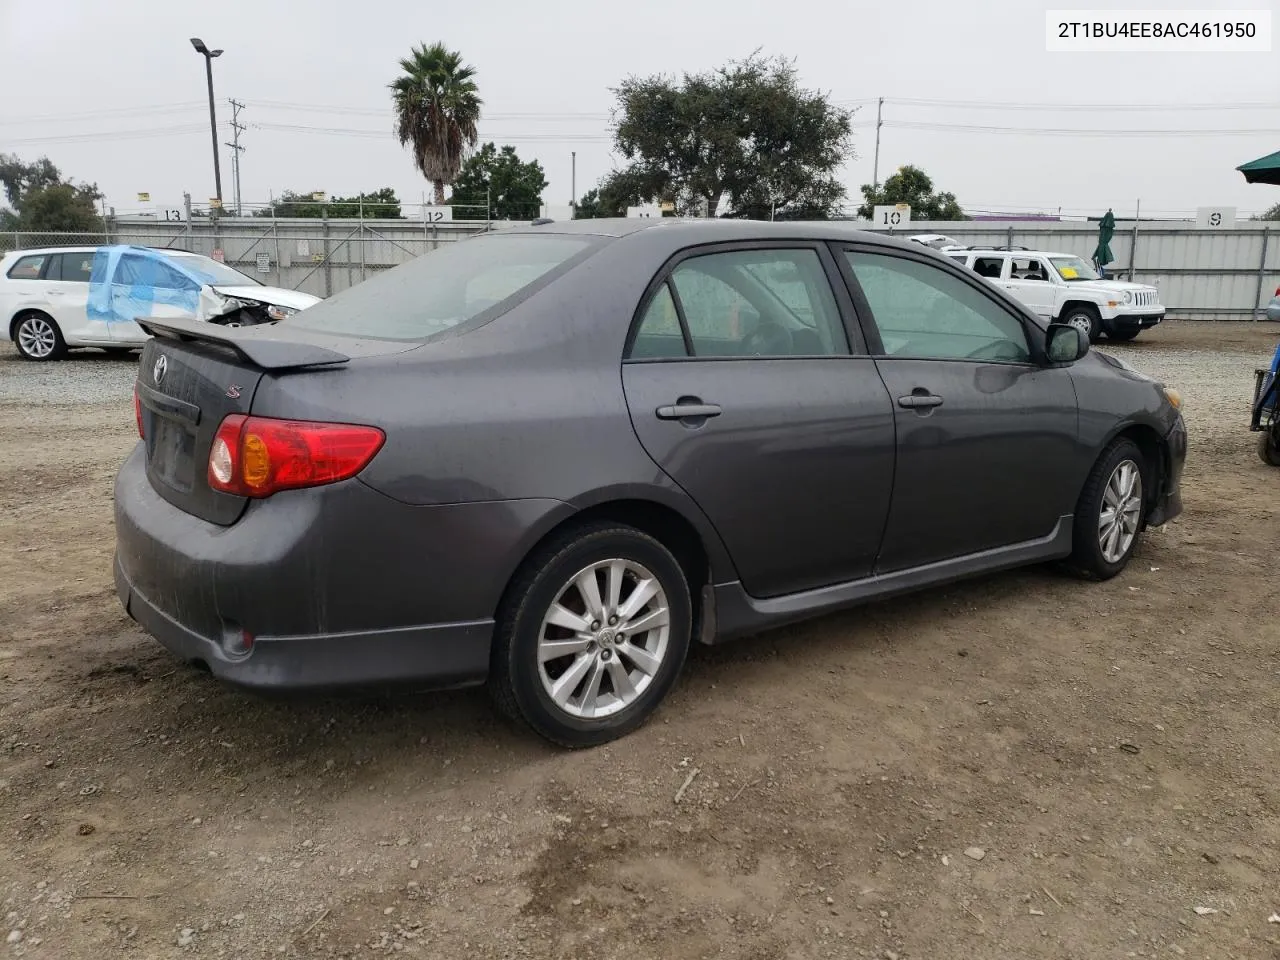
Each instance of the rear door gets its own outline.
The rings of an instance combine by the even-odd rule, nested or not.
[[[45,282],[52,315],[68,341],[77,344],[104,344],[112,342],[109,325],[103,318],[90,317],[87,309],[90,282],[96,250],[91,249],[54,253],[47,269]]]
[[[897,454],[893,498],[876,572],[891,572],[1051,535],[1060,517],[1072,513],[1078,489],[1075,463],[1078,419],[1074,386],[1066,368],[1048,368],[1039,362],[1042,344],[1027,322],[964,273],[925,258],[873,246],[849,245],[842,252],[862,326],[894,403],[897,427]]]
[[[810,244],[737,244],[688,251],[659,274],[642,304],[622,373],[635,433],[655,461],[687,492],[712,521],[727,546],[746,591],[762,598],[859,578],[870,573],[887,517],[894,459],[893,407],[860,336],[850,337],[841,317],[849,302],[829,250]]]
[[[1041,258],[1034,256],[1015,256],[1008,257],[1005,274],[1001,279],[1001,285],[1017,299],[1039,316],[1048,318],[1053,316],[1055,286],[1050,281],[1047,269]]]

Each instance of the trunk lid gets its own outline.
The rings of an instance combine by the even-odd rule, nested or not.
[[[277,335],[277,327],[228,328],[203,322],[179,320],[143,320],[138,322],[151,336],[142,353],[136,387],[140,403],[148,480],[160,496],[183,511],[224,527],[235,523],[244,512],[248,500],[210,488],[207,475],[209,455],[218,427],[227,415],[250,413],[258,386],[266,376],[305,375],[308,370],[341,368],[354,357],[402,352],[415,344],[383,343],[288,331],[288,340]]]

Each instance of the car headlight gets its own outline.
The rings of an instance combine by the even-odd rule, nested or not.
[[[1175,409],[1181,411],[1182,399],[1180,393],[1175,389],[1168,387],[1163,387],[1164,394]]]
[[[270,304],[266,306],[266,314],[270,319],[279,321],[284,320],[296,314],[298,310],[291,308]]]
[[[1133,296],[1131,292],[1126,291],[1123,296],[1123,303],[1127,305],[1132,303]]]

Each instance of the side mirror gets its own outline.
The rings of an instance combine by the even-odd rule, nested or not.
[[[1046,341],[1046,353],[1050,362],[1056,364],[1069,364],[1077,361],[1086,355],[1090,347],[1088,335],[1080,328],[1067,324],[1053,323],[1048,326]]]

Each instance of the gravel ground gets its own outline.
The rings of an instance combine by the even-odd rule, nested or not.
[[[115,355],[91,349],[72,351],[64,361],[49,363],[32,363],[22,361],[10,341],[0,341],[0,403],[38,406],[92,404],[128,401],[131,396],[137,369],[138,353]]]
[[[64,960],[112,957],[353,958],[389,955],[484,958],[883,960],[1136,957],[1279,958],[1280,854],[1280,636],[1273,579],[1280,542],[1279,474],[1258,462],[1246,424],[1253,369],[1271,356],[1280,326],[1169,324],[1110,350],[1183,391],[1191,440],[1182,519],[1147,534],[1127,572],[1104,584],[1083,584],[1044,569],[1021,570],[881,603],[697,654],[655,720],[618,744],[566,754],[496,720],[480,692],[269,701],[232,690],[174,661],[122,614],[110,582],[112,476],[136,438],[129,394],[135,363],[97,356],[35,366],[0,348],[0,930],[7,956]]]

